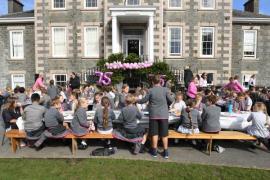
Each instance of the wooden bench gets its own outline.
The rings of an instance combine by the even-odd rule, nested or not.
[[[172,139],[191,139],[191,140],[195,139],[199,139],[208,140],[207,150],[209,153],[209,155],[211,155],[212,147],[212,141],[215,140],[244,140],[255,141],[257,140],[256,137],[250,135],[242,132],[234,131],[222,131],[216,134],[210,133],[205,133],[201,132],[198,134],[185,134],[179,133],[173,130],[169,130],[169,138]]]
[[[73,135],[74,134],[69,134],[62,139],[71,139],[72,143],[71,150],[72,150],[72,154],[76,154],[75,153],[77,149],[77,143],[76,139],[113,139],[113,138],[112,134],[100,134],[96,132],[94,132],[87,134],[88,135],[78,137]],[[19,140],[21,139],[25,139],[26,137],[26,133],[23,131],[15,130],[11,130],[5,133],[6,137],[10,139],[11,143],[12,152],[15,153],[18,148],[19,146],[20,148]]]
[[[256,138],[250,135],[246,134],[242,132],[234,131],[221,131],[220,133],[216,134],[212,134],[200,132],[199,134],[185,134],[179,133],[173,130],[169,130],[169,134],[168,138],[171,139],[188,139],[192,140],[197,139],[208,140],[207,150],[209,153],[209,155],[211,155],[212,145],[212,141],[215,140],[247,140],[254,141],[257,139]],[[75,154],[77,149],[77,143],[76,139],[113,139],[113,138],[112,134],[100,134],[96,132],[92,132],[84,136],[77,137],[72,134],[69,134],[63,138],[66,139],[71,139],[72,143],[72,154]],[[19,139],[25,139],[26,135],[24,131],[15,130],[11,130],[7,132],[6,133],[6,137],[10,138],[12,151],[14,154],[19,146]]]

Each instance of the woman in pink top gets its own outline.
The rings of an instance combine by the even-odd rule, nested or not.
[[[33,87],[33,91],[37,91],[41,89],[41,88],[45,88],[46,90],[46,86],[44,84],[43,79],[43,75],[41,74],[40,73],[38,78],[37,78]]]
[[[197,94],[197,89],[196,85],[198,80],[197,79],[196,77],[193,77],[188,87],[187,96],[190,98],[195,99],[195,98]]]
[[[226,89],[230,89],[236,92],[237,93],[244,92],[244,90],[240,83],[238,81],[238,76],[233,77],[235,78],[231,77],[230,77],[229,81],[231,81],[222,88]]]

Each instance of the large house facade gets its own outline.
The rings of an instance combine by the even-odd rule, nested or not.
[[[232,11],[232,0],[35,0],[35,11],[22,12],[22,4],[17,0],[9,0],[9,14],[0,17],[0,49],[2,53],[0,57],[0,63],[4,70],[0,72],[0,88],[8,86],[22,85],[29,86],[34,83],[34,73],[44,73],[46,79],[53,79],[62,86],[67,81],[69,73],[74,72],[83,73],[95,65],[99,59],[106,58],[113,53],[124,53],[124,55],[135,53],[145,60],[152,61],[165,61],[175,68],[182,69],[189,65],[194,72],[199,74],[204,72],[213,74],[214,84],[224,84],[230,76],[237,74],[243,76],[243,84],[251,74],[259,74],[257,82],[261,85],[270,85],[268,81],[270,75],[267,69],[270,45],[270,16],[265,16],[258,14],[258,0],[249,0],[245,5],[245,12]]]

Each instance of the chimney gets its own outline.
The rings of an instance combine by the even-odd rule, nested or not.
[[[8,11],[9,15],[11,13],[21,12],[23,11],[23,7],[24,5],[19,1],[21,0],[8,0]]]
[[[248,0],[244,5],[244,9],[245,11],[254,13],[259,14],[259,0]]]

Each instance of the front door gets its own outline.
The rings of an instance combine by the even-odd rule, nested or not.
[[[140,54],[139,49],[140,45],[140,41],[138,40],[131,39],[127,41],[127,46],[128,54],[133,53],[137,54],[139,57]]]

